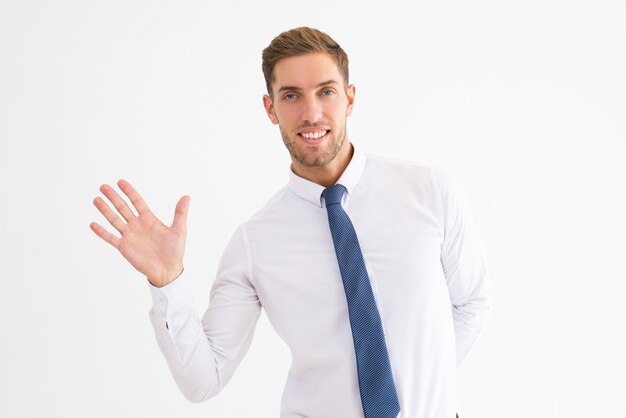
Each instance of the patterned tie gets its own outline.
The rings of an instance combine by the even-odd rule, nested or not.
[[[365,418],[396,418],[400,410],[399,402],[394,383],[381,321],[372,290],[363,257],[353,224],[341,205],[342,196],[347,189],[342,185],[338,184],[325,190],[322,195],[325,200],[331,233],[346,295],[350,322],[355,349],[360,392]]]

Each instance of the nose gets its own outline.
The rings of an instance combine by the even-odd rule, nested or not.
[[[322,107],[318,97],[314,94],[308,96],[302,101],[303,105],[302,107],[301,118],[303,122],[314,123],[322,119]]]

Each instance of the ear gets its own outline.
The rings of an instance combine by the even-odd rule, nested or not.
[[[276,125],[279,122],[277,117],[276,116],[274,109],[272,98],[268,95],[267,94],[263,96],[263,102],[265,110],[272,123]]]
[[[355,86],[352,84],[346,88],[346,92],[348,100],[348,105],[346,111],[346,116],[350,116],[352,112],[354,104],[355,96]]]

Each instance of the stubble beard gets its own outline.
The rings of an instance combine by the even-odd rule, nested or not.
[[[283,141],[289,152],[292,158],[305,167],[321,167],[326,165],[335,159],[344,143],[346,135],[346,126],[344,122],[343,128],[338,132],[334,129],[331,130],[327,139],[329,145],[326,151],[318,155],[308,155],[305,149],[307,146],[295,133],[295,137],[290,137],[281,127],[280,130]]]

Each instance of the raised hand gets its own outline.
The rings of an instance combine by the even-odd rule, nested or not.
[[[95,222],[90,223],[90,228],[101,238],[119,250],[122,255],[155,286],[162,287],[177,278],[183,272],[183,259],[187,232],[186,223],[190,197],[185,195],[177,203],[172,225],[169,227],[163,224],[150,210],[138,192],[126,180],[119,180],[117,184],[130,200],[139,215],[135,215],[126,202],[111,186],[105,184],[100,187],[100,191],[111,201],[123,219],[118,216],[101,197],[96,197],[93,202],[97,209],[104,215],[107,220],[122,236],[120,239]]]

